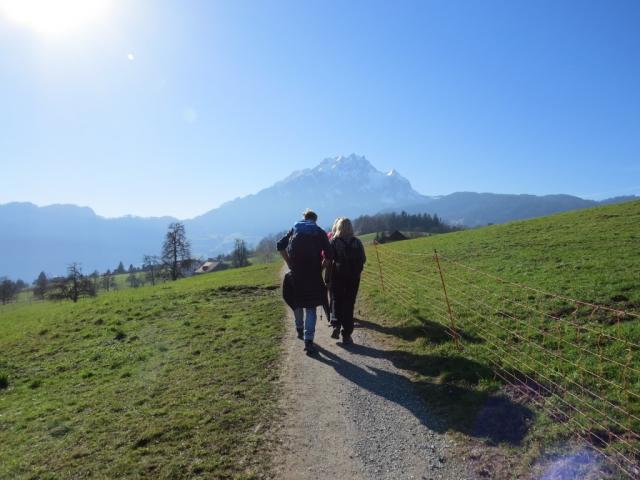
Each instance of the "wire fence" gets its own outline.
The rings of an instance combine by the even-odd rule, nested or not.
[[[566,430],[583,439],[631,478],[640,480],[640,313],[583,301],[508,280],[465,264],[441,254],[409,253],[399,251],[390,245],[374,245],[375,255],[370,255],[369,265],[362,274],[363,287],[412,314],[423,313],[428,315],[430,321],[438,322],[459,351],[471,350],[490,363],[496,377],[506,384],[521,401],[529,402],[545,413],[551,421],[562,424]]]

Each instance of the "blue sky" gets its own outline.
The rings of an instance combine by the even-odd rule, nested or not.
[[[433,195],[465,190],[505,193],[568,193],[593,198],[640,193],[640,1],[624,1],[315,1],[197,1],[105,0],[111,5],[99,18],[79,29],[53,34],[31,28],[0,14],[0,203],[29,200],[37,204],[70,203],[91,206],[99,215],[114,216],[126,214],[192,217],[233,198],[255,192],[301,168],[312,167],[326,157],[355,152],[364,155],[380,170],[398,169],[421,193]]]

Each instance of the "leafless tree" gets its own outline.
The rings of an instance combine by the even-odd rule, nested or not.
[[[151,283],[154,287],[158,279],[161,268],[161,261],[159,257],[155,255],[144,255],[143,260],[143,269],[146,273],[147,278]]]
[[[186,237],[185,227],[181,222],[170,223],[162,249],[162,260],[168,269],[171,280],[175,280],[182,276],[183,269],[187,268],[191,260],[190,243]]]
[[[53,280],[51,289],[52,291],[49,295],[51,299],[71,299],[75,304],[82,295],[91,296],[95,296],[96,292],[92,278],[86,277],[82,274],[81,264],[74,262],[67,267],[67,277],[59,278]]]
[[[232,263],[233,267],[243,267],[249,265],[248,256],[248,250],[245,241],[241,239],[236,239],[234,249],[232,253]]]
[[[14,299],[18,291],[18,289],[15,282],[3,276],[0,280],[0,301],[4,304],[8,303]]]
[[[102,288],[106,291],[115,290],[117,288],[114,276],[110,270],[106,270],[108,271],[102,276],[102,282],[101,280]]]
[[[100,275],[98,271],[99,270],[96,270],[89,276],[93,284],[93,288],[97,293],[99,288],[99,283]]]
[[[141,282],[138,276],[135,272],[132,271],[128,274],[127,281],[132,288],[137,288],[141,286]]]
[[[67,288],[68,294],[68,298],[72,300],[75,303],[78,299],[80,295],[81,286],[83,278],[81,266],[78,262],[73,262],[68,266],[67,271],[67,280],[68,284]]]

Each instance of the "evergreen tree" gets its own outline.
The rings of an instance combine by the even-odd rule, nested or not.
[[[34,296],[40,299],[44,299],[49,283],[49,281],[45,273],[42,271],[34,282],[34,287],[33,292]]]

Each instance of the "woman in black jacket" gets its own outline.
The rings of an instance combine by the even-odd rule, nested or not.
[[[353,317],[354,307],[360,283],[360,277],[366,258],[362,242],[354,236],[352,222],[347,218],[340,218],[337,223],[335,233],[330,242],[333,259],[331,266],[330,284],[331,296],[331,309],[336,321],[331,338],[339,338],[340,333],[342,333],[343,344],[351,344],[354,326]]]

